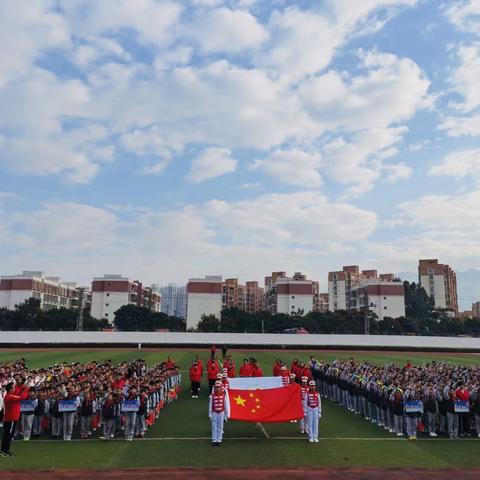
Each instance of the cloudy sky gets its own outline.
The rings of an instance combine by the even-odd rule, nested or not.
[[[213,274],[260,280],[271,270],[303,271],[320,281],[325,291],[326,273],[348,263],[391,272],[415,272],[418,257],[437,257],[460,271],[480,266],[480,0],[321,0],[169,0],[0,0],[0,274],[13,274],[25,269],[38,269],[83,283],[106,272],[120,273],[148,282],[183,282],[190,276]]]

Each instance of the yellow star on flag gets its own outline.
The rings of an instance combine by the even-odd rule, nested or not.
[[[240,405],[244,407],[246,407],[245,402],[246,404],[246,399],[244,399],[239,395],[235,398],[234,398],[236,405]]]

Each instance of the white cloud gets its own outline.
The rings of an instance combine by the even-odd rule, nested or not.
[[[339,136],[323,147],[325,162],[325,171],[328,176],[341,184],[352,185],[346,192],[346,196],[358,196],[370,190],[381,174],[383,160],[394,156],[397,152],[395,145],[401,141],[406,130],[405,126],[386,129],[372,129],[357,133],[349,142]]]
[[[7,0],[0,0],[1,23],[0,34],[0,89],[10,81],[23,76],[27,74],[31,67],[32,62],[40,56],[45,48],[65,48],[69,46],[70,40],[64,20],[61,15],[53,10],[54,1],[33,0],[26,2],[15,2]]]
[[[370,128],[383,128],[409,119],[420,109],[429,105],[428,90],[430,83],[416,63],[406,58],[400,59],[394,55],[375,52],[361,52],[361,63],[367,74],[344,78],[337,71],[331,71],[323,75],[312,78],[300,87],[299,92],[305,106],[317,122],[331,128],[344,128],[354,131]]]
[[[311,153],[295,149],[288,150],[275,150],[267,157],[263,159],[258,159],[253,162],[251,166],[251,170],[260,170],[288,185],[304,187],[319,187],[322,183],[322,179],[319,170],[321,166],[322,158],[319,153]]]
[[[464,101],[452,104],[457,109],[462,111],[469,112],[480,106],[480,83],[478,80],[480,77],[480,42],[475,42],[469,45],[459,45],[457,52],[459,58],[460,64],[451,77],[451,82],[453,86],[453,91],[457,93],[463,97]]]
[[[208,52],[219,52],[236,53],[246,49],[258,47],[268,36],[265,29],[252,14],[243,10],[233,10],[223,7],[217,9],[199,13],[193,22],[186,26],[189,35],[199,43],[203,51]]]
[[[333,203],[318,193],[270,194],[243,201],[229,202],[217,200],[170,210],[156,211],[147,208],[141,209],[98,208],[76,203],[52,202],[26,213],[10,215],[25,237],[22,244],[18,244],[14,255],[8,256],[3,269],[15,271],[20,265],[58,272],[58,265],[62,265],[61,277],[87,282],[94,276],[113,271],[140,278],[145,282],[164,281],[184,281],[189,277],[214,271],[250,279],[260,279],[266,273],[280,268],[314,270],[321,271],[320,265],[332,260],[332,256],[352,251],[352,238],[362,241],[366,241],[378,225],[378,219],[375,213],[345,203]],[[143,261],[145,252],[156,252],[148,262]]]
[[[470,192],[459,195],[426,195],[412,201],[401,203],[399,206],[399,213],[396,221],[397,225],[405,225],[417,227],[423,230],[440,231],[463,231],[478,234],[480,231],[480,210],[478,206],[480,203],[480,190]]]
[[[192,162],[188,178],[192,183],[198,183],[224,175],[235,171],[238,161],[231,156],[232,152],[228,149],[224,148],[210,147],[195,158]]]
[[[438,128],[447,132],[447,135],[455,138],[463,136],[480,136],[480,115],[473,115],[469,116],[457,117],[450,116],[446,117],[439,126]]]
[[[138,33],[140,39],[157,47],[163,47],[172,41],[171,29],[178,20],[182,11],[180,4],[169,1],[143,0],[132,1],[128,0],[59,0],[69,26],[69,30],[78,36],[87,37],[95,37],[107,32],[117,32],[121,29],[131,29]]]
[[[449,7],[445,11],[446,14],[451,23],[455,25],[460,30],[472,33],[480,34],[480,0],[464,0],[462,1],[456,1]]]
[[[398,164],[384,165],[382,169],[389,173],[388,174],[385,180],[389,183],[393,183],[399,180],[404,180],[410,178],[413,172],[412,168],[407,165],[403,163]]]
[[[480,180],[480,148],[473,148],[454,152],[443,158],[441,162],[430,169],[429,175],[438,176],[450,176],[457,179],[470,178]]]
[[[317,73],[329,65],[336,52],[349,38],[357,33],[357,28],[366,28],[362,22],[367,20],[370,14],[381,7],[404,6],[413,6],[417,0],[371,0],[358,2],[348,0],[336,1],[328,0],[322,13],[316,9],[302,10],[296,7],[290,7],[272,12],[269,24],[269,29],[271,33],[271,40],[263,52],[258,58],[259,63],[273,69],[292,80],[298,80],[307,75]],[[379,21],[379,28],[384,22]],[[391,15],[389,10],[387,17]]]

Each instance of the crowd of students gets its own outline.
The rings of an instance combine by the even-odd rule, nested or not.
[[[336,360],[331,364],[315,362],[312,366],[312,373],[317,382],[322,395],[383,428],[400,436],[406,435],[414,441],[419,433],[435,437],[441,434],[453,439],[470,436],[480,436],[480,366],[458,366],[433,361],[427,364],[414,366],[409,362],[403,366],[394,363],[390,363],[380,366],[365,362],[356,362],[351,358],[347,360]]]
[[[23,359],[10,363],[0,364],[0,420],[11,421],[6,417],[9,403],[19,404],[20,416],[18,424],[14,425],[17,435],[25,441],[49,434],[54,438],[70,441],[75,429],[78,429],[81,439],[89,438],[96,431],[101,429],[103,434],[101,438],[108,441],[121,434],[130,442],[135,437],[143,437],[148,428],[158,418],[160,410],[177,398],[180,387],[181,377],[179,368],[169,356],[166,361],[149,368],[144,360],[139,359],[130,363],[124,362],[114,366],[111,361],[69,364],[63,363],[40,369],[28,369]]]

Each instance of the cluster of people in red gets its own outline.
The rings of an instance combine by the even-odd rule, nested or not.
[[[192,398],[198,398],[202,378],[205,373],[208,383],[208,392],[211,393],[216,381],[220,381],[224,384],[228,384],[228,378],[235,378],[237,375],[235,362],[232,356],[224,354],[223,363],[218,360],[216,354],[216,348],[213,346],[210,351],[210,354],[205,366],[199,355],[197,355],[190,368],[189,372],[189,376],[191,387]],[[253,358],[244,358],[238,372],[238,376],[243,377],[263,377],[263,372],[257,360]]]

